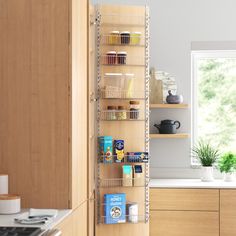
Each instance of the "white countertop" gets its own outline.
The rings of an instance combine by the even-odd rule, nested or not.
[[[230,182],[225,182],[222,180],[215,180],[212,182],[203,182],[199,179],[151,179],[150,182],[149,187],[152,188],[206,188],[229,189],[236,188],[236,181]]]
[[[18,217],[23,213],[27,212],[27,209],[23,209],[21,213],[17,214],[9,215],[0,215],[0,226],[3,227],[37,227],[41,228],[43,232],[47,232],[46,231],[53,228],[69,215],[71,214],[72,210],[68,209],[62,210],[58,210],[58,213],[56,217],[50,222],[46,224],[25,225],[24,225],[17,223],[14,222],[14,219]]]

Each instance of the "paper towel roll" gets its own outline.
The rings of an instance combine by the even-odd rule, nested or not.
[[[0,195],[0,214],[12,214],[19,213],[21,209],[21,201],[20,196],[16,195],[4,194],[5,195]]]
[[[0,174],[0,194],[8,194],[8,175],[4,174]]]

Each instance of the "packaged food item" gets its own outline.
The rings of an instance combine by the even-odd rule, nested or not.
[[[116,63],[116,58],[117,54],[116,56],[116,51],[108,51],[106,55],[107,61],[105,62],[109,65],[117,64]]]
[[[108,43],[112,45],[116,44],[120,44],[120,36],[119,31],[111,31],[108,37]]]
[[[127,52],[123,51],[119,52],[117,52],[117,63],[120,64],[126,64],[127,58]]]
[[[126,194],[124,193],[119,193],[115,194],[105,194],[104,197],[104,211],[105,219],[104,223],[106,224],[110,224],[125,223],[126,221]]]
[[[141,32],[134,32],[130,34],[130,44],[135,45],[139,45],[141,40]]]
[[[138,162],[142,163],[142,162],[144,163],[149,161],[149,156],[148,152],[127,152],[127,161],[130,162]]]
[[[124,140],[114,140],[114,146],[113,151],[114,149],[115,162],[120,163],[120,162],[124,162]]]
[[[139,118],[140,104],[139,106],[140,102],[138,101],[130,101],[130,119],[135,120],[139,119]]]
[[[107,113],[105,119],[106,120],[116,120],[117,119],[116,115],[117,107],[115,106],[108,106],[107,109]]]
[[[138,223],[138,204],[134,202],[131,202],[127,203],[126,207],[127,221],[133,223]]]
[[[126,120],[127,118],[126,110],[124,106],[118,106],[117,119],[120,120]]]
[[[120,33],[121,40],[121,44],[130,44],[130,32],[128,31],[124,31]]]
[[[145,179],[143,167],[142,165],[134,165],[133,168],[134,179],[133,183],[134,181],[134,186],[144,186],[145,184]]]
[[[101,136],[99,137],[98,138],[98,143],[99,155],[103,163],[112,163],[113,161],[112,155],[113,151],[113,149],[112,145],[113,141],[111,136]]]
[[[130,165],[124,165],[122,166],[123,170],[123,186],[127,187],[129,186],[133,186],[133,182],[132,179],[133,181],[132,166]]]

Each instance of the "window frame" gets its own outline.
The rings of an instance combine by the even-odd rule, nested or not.
[[[198,116],[198,105],[197,107],[198,99],[198,75],[197,62],[199,59],[203,59],[224,58],[235,58],[236,60],[236,50],[192,50],[191,53],[191,149],[193,148],[194,144],[197,140],[198,136],[197,132]],[[191,156],[191,167],[194,168],[198,168],[200,167],[200,163]]]

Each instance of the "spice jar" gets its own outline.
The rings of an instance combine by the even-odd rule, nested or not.
[[[134,32],[130,34],[130,42],[132,45],[136,45],[140,44],[141,38],[141,32]]]
[[[120,44],[120,36],[119,31],[111,31],[108,37],[108,43],[111,44]]]
[[[139,119],[140,103],[139,101],[130,101],[130,119]]]
[[[117,107],[115,106],[108,106],[107,109],[107,113],[105,119],[106,120],[116,120],[117,118],[116,117],[116,113]]]
[[[126,120],[127,118],[126,110],[124,106],[118,106],[117,119],[120,120]]]
[[[120,33],[121,40],[121,44],[130,44],[130,32],[128,31],[124,31]]]
[[[107,52],[106,56],[107,54],[106,58],[107,56],[107,64],[112,65],[112,64],[116,64],[116,52],[114,51],[110,51],[108,52]]]
[[[126,64],[127,54],[127,52],[118,52],[117,55],[117,63],[120,64]]]

